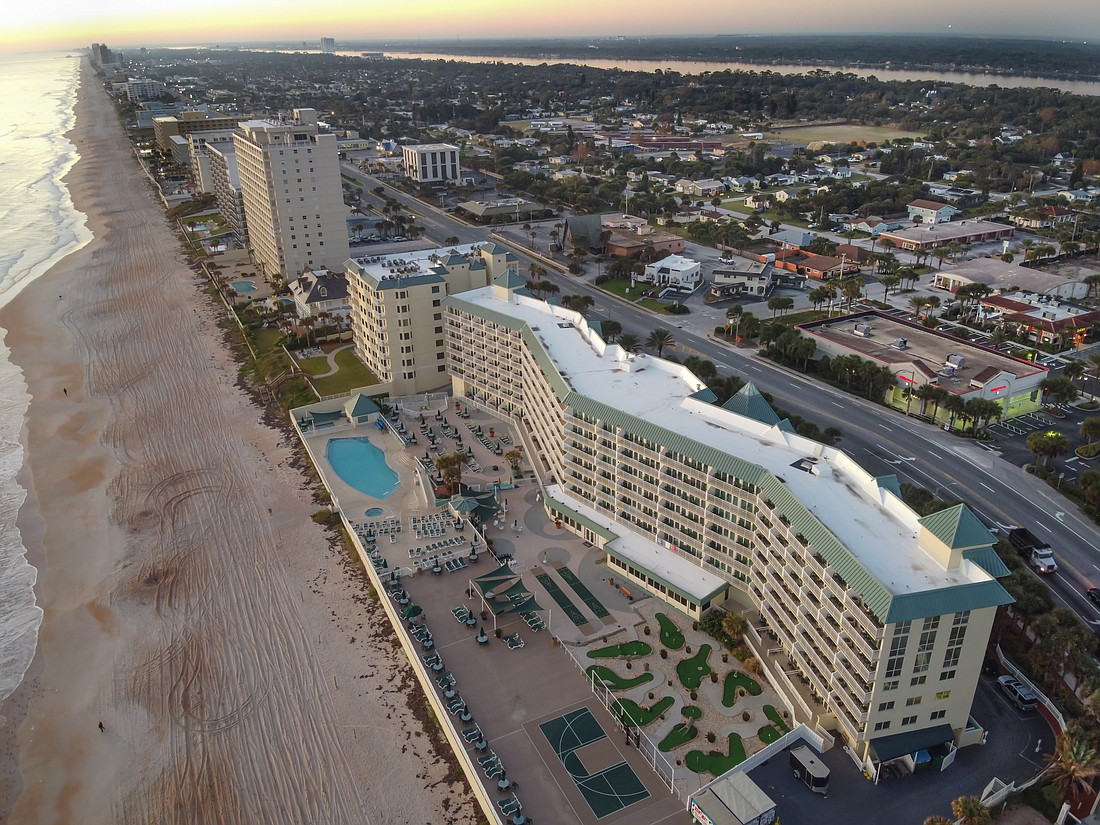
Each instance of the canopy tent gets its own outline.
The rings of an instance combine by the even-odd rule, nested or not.
[[[497,569],[477,577],[473,580],[476,582],[486,582],[496,580],[510,579],[518,576],[508,564],[501,564]]]
[[[501,507],[493,491],[474,493],[468,490],[466,492],[453,496],[449,502],[450,509],[456,516],[469,515],[481,522],[489,520]]]
[[[544,610],[536,601],[533,595],[529,597],[529,598],[515,605],[512,612],[522,615],[536,612],[540,612]]]
[[[472,580],[470,592],[473,596],[473,584],[480,591],[482,610],[493,614],[494,630],[497,629],[496,617],[508,613],[515,613],[522,615],[543,610],[529,590],[525,586],[519,576],[506,565],[502,565],[498,570]]]

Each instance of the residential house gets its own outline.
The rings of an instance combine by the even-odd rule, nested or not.
[[[921,199],[916,199],[907,206],[909,219],[917,223],[928,224],[946,223],[961,212],[956,207],[936,201]]]
[[[774,173],[765,177],[765,184],[770,187],[778,186],[785,187],[790,185],[795,182],[795,178],[789,174],[781,173]]]
[[[708,198],[720,195],[725,194],[726,190],[725,186],[721,181],[710,179],[695,181],[687,179],[682,179],[677,181],[675,187],[678,192],[691,197],[704,198]]]
[[[774,197],[772,194],[766,193],[754,192],[746,197],[744,201],[745,205],[752,209],[767,210],[772,204]]]
[[[781,246],[786,247],[803,248],[810,245],[819,237],[809,231],[798,229],[787,229],[769,235],[767,239]]]
[[[865,232],[869,234],[873,237],[877,237],[882,232],[901,228],[902,224],[896,221],[888,221],[876,216],[869,216],[865,218],[854,219],[845,224],[845,229],[850,231]]]
[[[1052,229],[1061,224],[1074,222],[1077,216],[1076,212],[1061,206],[1048,204],[1022,213],[1011,215],[1010,220],[1018,227],[1029,230]]]
[[[738,192],[750,192],[755,190],[759,186],[759,182],[754,177],[743,176],[735,178],[726,177],[721,180],[732,190]]]
[[[297,315],[302,319],[316,317],[322,314],[337,316],[341,325],[346,322],[351,311],[346,272],[333,272],[326,270],[306,271],[289,284]]]
[[[765,260],[753,260],[742,258],[722,259],[712,272],[712,283],[705,301],[711,303],[726,300],[741,296],[750,296],[762,299],[768,297],[774,289],[777,282],[774,256],[765,256]]]
[[[795,189],[784,189],[774,193],[775,200],[779,203],[785,203],[799,198],[801,194],[801,190]]]

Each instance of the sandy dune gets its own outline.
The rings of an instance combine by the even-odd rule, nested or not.
[[[15,723],[0,733],[0,818],[16,823],[371,823],[476,821],[470,794],[437,753],[429,729],[415,718],[424,705],[393,647],[382,612],[364,596],[360,579],[308,517],[315,508],[280,434],[259,422],[259,412],[238,388],[209,307],[129,149],[108,97],[85,77],[75,134],[83,158],[68,178],[77,206],[88,214],[97,239],[26,290],[1,316],[15,362],[24,368],[32,396],[24,478],[32,489],[19,521],[39,574],[38,598],[45,615],[38,653],[26,682],[1,711]]]

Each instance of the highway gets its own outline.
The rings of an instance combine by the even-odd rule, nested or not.
[[[813,381],[759,357],[754,349],[738,349],[706,336],[707,325],[683,320],[686,316],[659,317],[595,287],[580,278],[550,270],[548,277],[566,294],[588,295],[594,299],[593,317],[611,317],[643,340],[657,325],[673,329],[678,353],[695,354],[713,361],[721,372],[737,374],[774,396],[777,405],[824,428],[835,425],[845,433],[839,447],[876,475],[895,474],[898,478],[927,488],[943,499],[962,499],[994,530],[1016,525],[1026,526],[1053,546],[1060,570],[1046,578],[1057,603],[1074,611],[1092,627],[1100,632],[1100,610],[1082,595],[1090,583],[1100,586],[1100,531],[1075,506],[1041,481],[999,457],[993,444],[989,447],[948,435],[934,426]],[[489,229],[469,225],[390,187],[387,192],[417,214],[429,237],[439,243],[453,235],[465,243],[488,241]],[[348,164],[343,171],[364,181],[364,199],[376,199],[368,191],[381,183]],[[520,274],[524,274],[531,260],[520,245],[511,246],[521,261]]]

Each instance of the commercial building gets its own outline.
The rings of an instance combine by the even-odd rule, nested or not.
[[[165,151],[171,151],[172,145],[171,137],[186,137],[191,131],[205,131],[235,129],[243,118],[239,116],[207,111],[186,111],[175,115],[153,118],[154,137],[159,147]]]
[[[1017,290],[1011,292],[987,296],[981,300],[988,320],[1000,316],[1006,324],[1015,326],[1017,333],[1026,335],[1029,341],[1061,347],[1082,344],[1090,328],[1100,322],[1100,310],[1060,300],[1052,295],[1044,295],[1024,290]]]
[[[411,180],[420,183],[436,183],[450,181],[458,181],[460,177],[459,150],[457,146],[446,144],[424,144],[402,147],[404,175]]]
[[[644,271],[644,280],[653,283],[655,286],[669,288],[685,292],[692,292],[702,284],[701,263],[692,259],[677,255],[671,255],[647,265]]]
[[[347,212],[343,199],[336,136],[319,132],[316,112],[311,109],[294,110],[293,122],[253,120],[243,122],[234,136],[237,163],[253,258],[266,276],[287,280],[309,270],[342,268],[349,255]]]
[[[800,332],[814,340],[817,346],[815,357],[858,356],[889,368],[896,377],[896,383],[885,401],[896,408],[931,417],[939,424],[956,420],[948,404],[921,397],[921,388],[926,385],[935,386],[966,401],[976,398],[993,400],[1002,406],[1002,418],[1013,418],[1039,409],[1042,403],[1042,390],[1047,369],[1034,363],[877,311],[869,311],[797,325]]]
[[[923,252],[955,242],[965,245],[987,242],[1014,237],[1015,227],[988,221],[967,219],[953,222],[921,225],[908,229],[884,231],[879,234],[880,239],[888,239],[901,249],[914,252]]]
[[[131,102],[135,102],[157,98],[165,93],[165,88],[164,84],[157,80],[145,78],[132,78],[125,83],[125,90],[128,98]]]
[[[982,731],[969,714],[996,608],[1012,600],[995,578],[1009,573],[992,549],[994,538],[963,504],[923,519],[902,502],[896,476],[873,477],[842,451],[794,434],[750,385],[721,407],[703,382],[684,366],[607,344],[581,315],[533,298],[503,282],[446,298],[447,361],[454,393],[511,419],[544,482],[544,505],[553,519],[589,540],[605,555],[608,576],[658,597],[694,618],[733,596],[751,625],[746,637],[771,684],[788,702],[795,716],[832,740],[834,730],[871,771],[891,759],[917,759],[925,749],[948,761],[955,747],[981,740]]]
[[[955,206],[931,200],[920,199],[910,202],[907,207],[909,220],[923,224],[933,224],[947,222],[961,212]]]
[[[382,385],[379,389],[395,396],[420,394],[447,384],[442,302],[448,295],[484,286],[501,277],[519,279],[517,258],[509,251],[495,242],[350,259],[345,263],[350,300],[353,337],[356,355],[379,379]]]
[[[330,37],[321,37],[321,51],[325,54],[336,54],[336,47],[334,38]]]
[[[209,163],[211,182],[219,211],[242,243],[248,243],[248,230],[241,184],[234,143],[217,142],[206,146],[203,151]]]
[[[214,192],[214,183],[212,175],[211,159],[207,148],[216,145],[222,148],[228,147],[232,152],[233,142],[233,129],[201,131],[187,133],[186,140],[191,166],[193,181],[200,192],[207,193]]]

